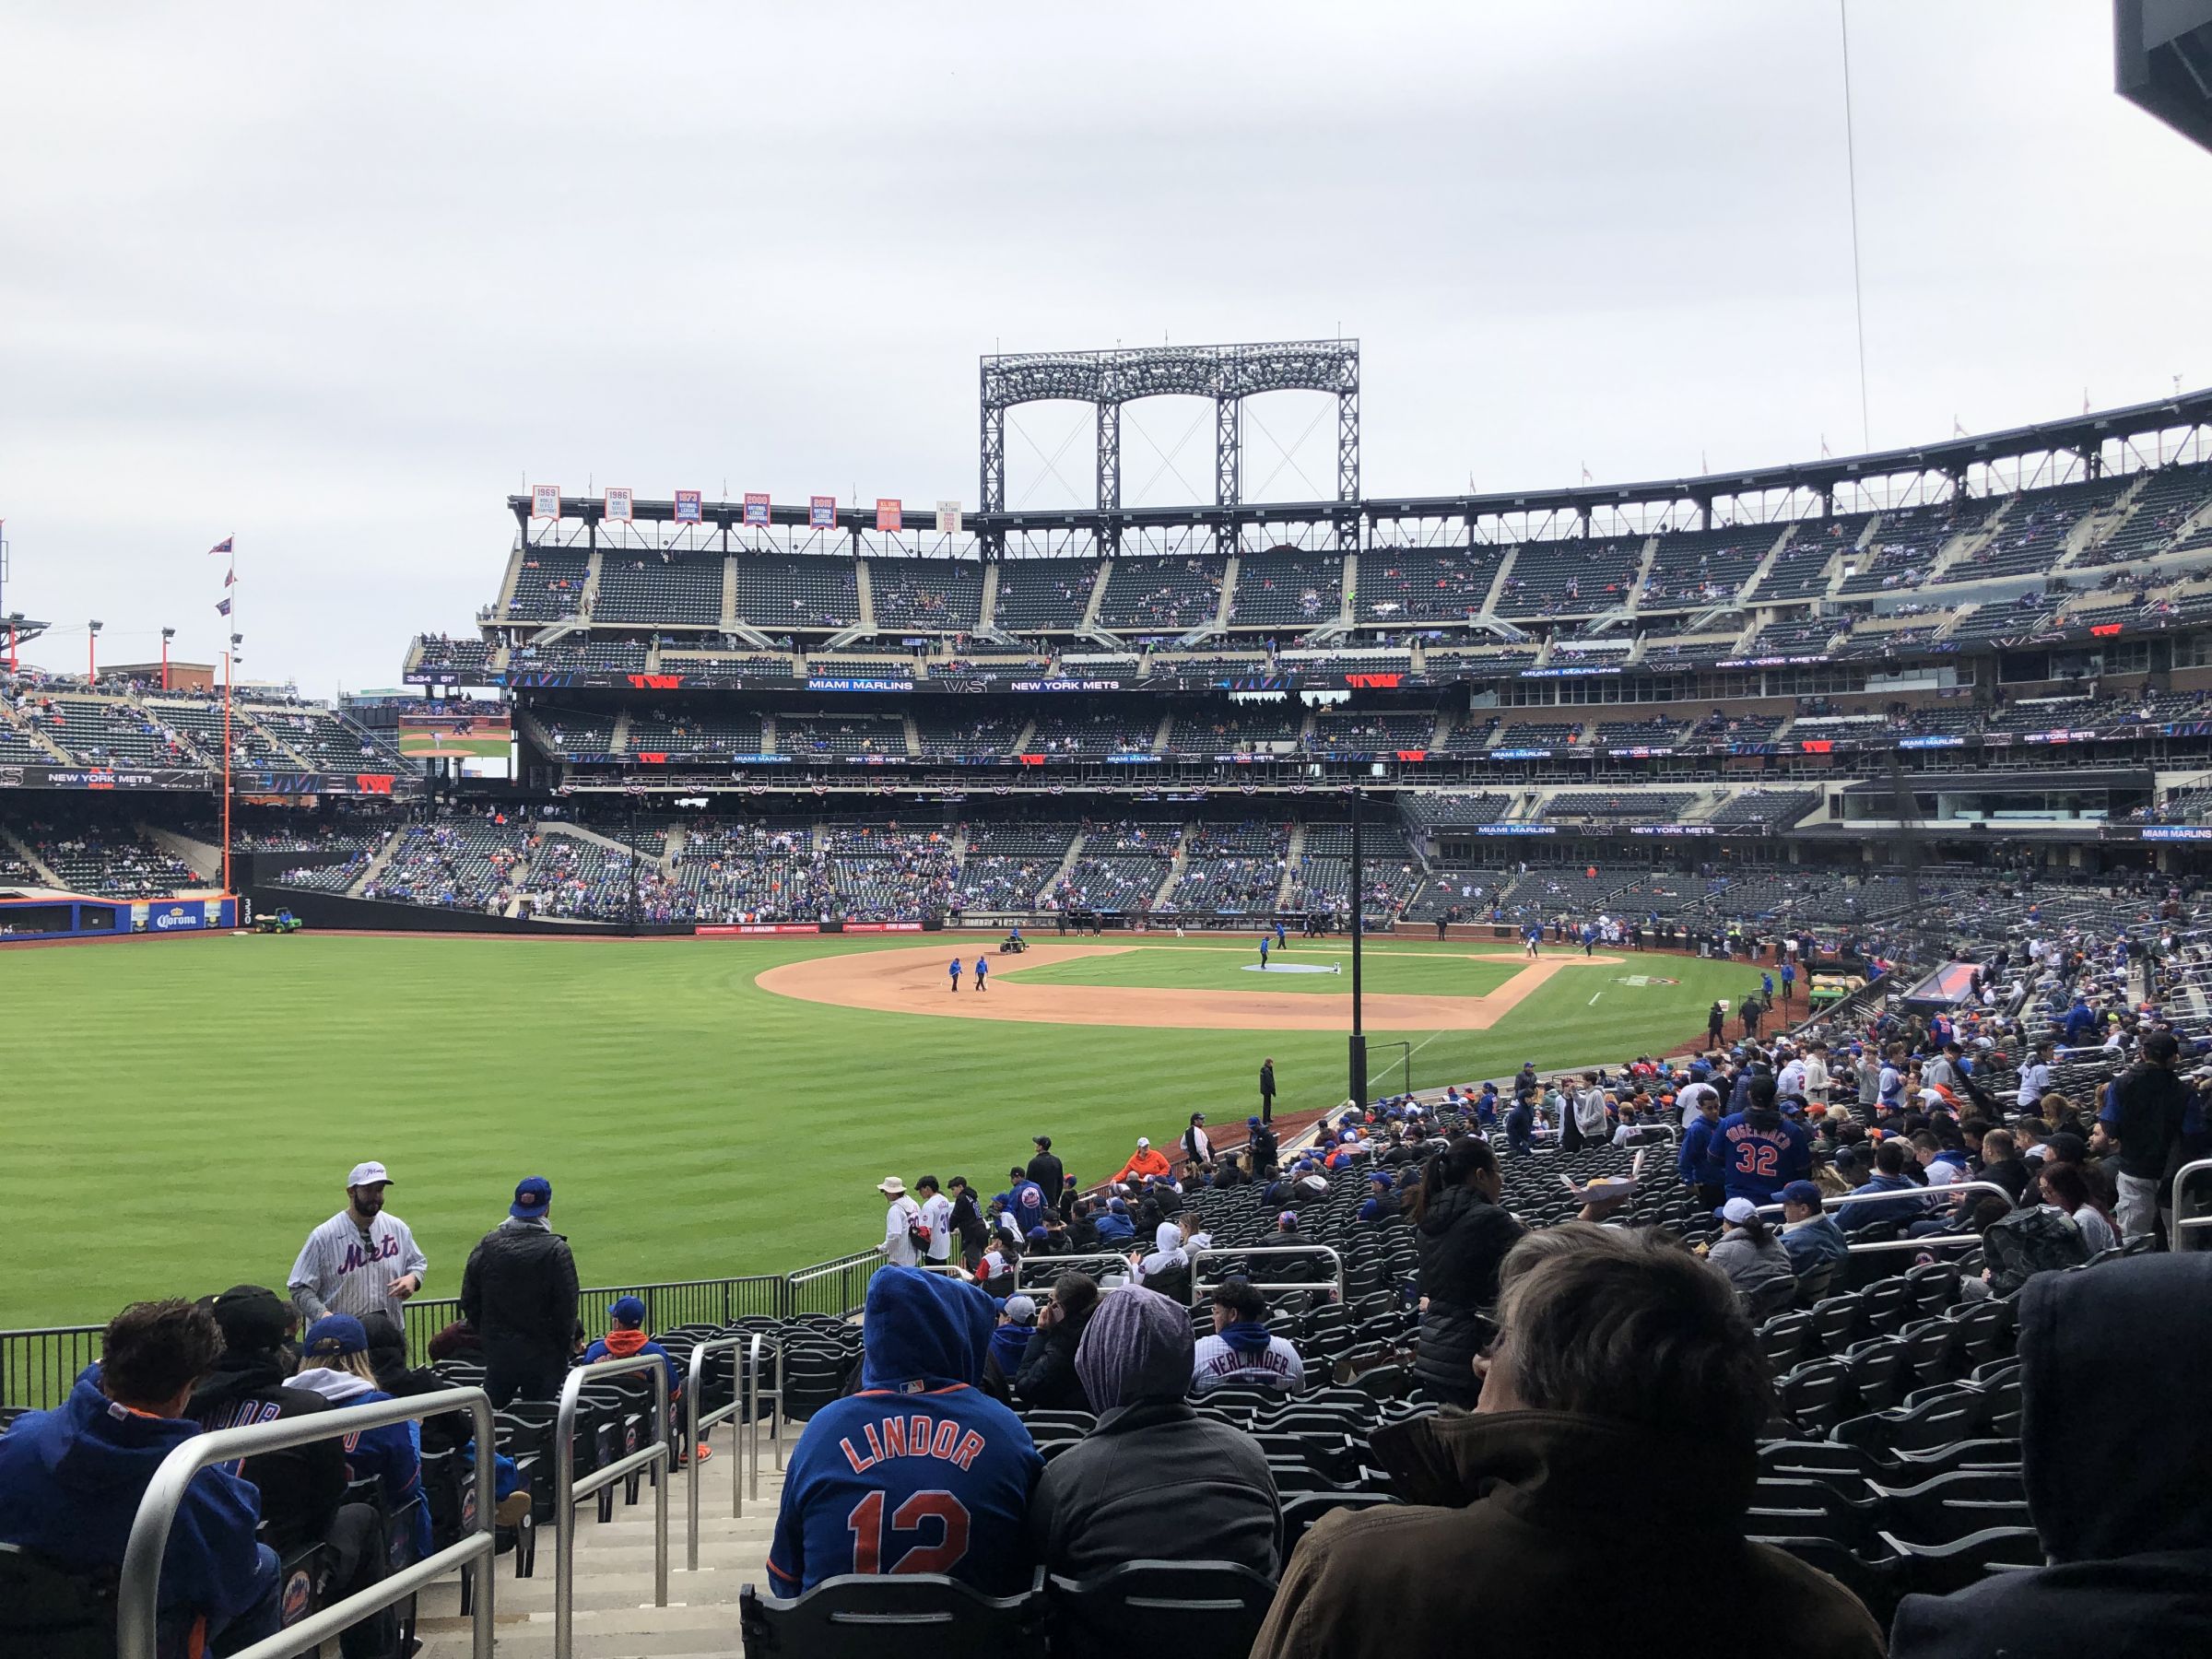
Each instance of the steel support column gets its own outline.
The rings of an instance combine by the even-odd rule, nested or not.
[[[1216,398],[1216,506],[1233,509],[1241,501],[1241,398],[1231,393]],[[1233,513],[1216,526],[1216,551],[1224,557],[1237,550],[1237,532]]]

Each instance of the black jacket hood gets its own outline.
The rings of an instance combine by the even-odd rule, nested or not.
[[[2131,1257],[2086,1271],[2043,1273],[2031,1277],[2018,1296],[2018,1349],[2021,1360],[2023,1462],[2030,1512],[2046,1552],[2057,1562],[2105,1559],[2147,1553],[2212,1549],[2212,1505],[2205,1501],[2205,1474],[2212,1465],[2212,1421],[2203,1410],[2202,1390],[2212,1372],[2212,1252]]]

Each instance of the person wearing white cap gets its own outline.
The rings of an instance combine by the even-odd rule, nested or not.
[[[384,1190],[392,1180],[382,1162],[369,1161],[356,1164],[347,1179],[347,1206],[310,1232],[288,1276],[288,1289],[308,1323],[335,1312],[360,1318],[375,1312],[398,1317],[397,1304],[418,1292],[425,1279],[428,1263],[406,1223],[384,1211]]]
[[[1140,1136],[1131,1158],[1113,1180],[1116,1183],[1168,1177],[1171,1173],[1171,1165],[1165,1156],[1154,1150],[1148,1138]]]
[[[912,1267],[920,1265],[924,1253],[914,1235],[923,1225],[920,1206],[908,1194],[902,1179],[892,1174],[878,1184],[877,1191],[887,1197],[887,1222],[885,1237],[878,1249],[891,1265]]]
[[[1787,1308],[1794,1298],[1796,1282],[1794,1265],[1771,1227],[1758,1214],[1758,1206],[1747,1197],[1732,1197],[1715,1213],[1724,1223],[1724,1236],[1711,1246],[1707,1261],[1728,1278],[1747,1310],[1755,1319]]]

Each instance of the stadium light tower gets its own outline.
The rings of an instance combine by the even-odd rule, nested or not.
[[[96,686],[97,677],[96,665],[97,639],[103,626],[100,619],[90,619],[88,623],[88,690]]]
[[[1351,790],[1351,840],[1350,870],[1352,985],[1351,990],[1351,1030],[1348,1042],[1348,1096],[1353,1106],[1363,1110],[1367,1102],[1368,1078],[1366,1041],[1362,1027],[1363,865],[1361,830],[1363,791],[1356,782]]]
[[[170,658],[171,642],[176,632],[175,628],[164,626],[160,630],[161,650],[160,688],[165,692],[171,689]]]

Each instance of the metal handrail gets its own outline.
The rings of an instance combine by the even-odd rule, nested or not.
[[[785,1392],[785,1346],[779,1338],[774,1345],[776,1387],[764,1394],[758,1382],[763,1345],[768,1339],[763,1333],[753,1334],[743,1385],[751,1403],[746,1418],[747,1437],[744,1442],[748,1457],[747,1497],[759,1500],[759,1407],[763,1396],[774,1400],[774,1412],[770,1420],[774,1467],[780,1474],[784,1466],[782,1430]]]
[[[1315,1242],[1294,1245],[1265,1245],[1240,1247],[1210,1247],[1189,1253],[1193,1306],[1200,1289],[1199,1264],[1206,1259],[1215,1257],[1301,1256],[1324,1255],[1332,1265],[1337,1300],[1347,1300],[1347,1281],[1341,1253],[1332,1247]],[[1286,1292],[1314,1289],[1312,1282],[1252,1282],[1253,1288],[1264,1292]]]
[[[2212,1228],[2212,1196],[2184,1204],[2184,1186],[2192,1177],[2212,1174],[2212,1159],[2194,1160],[2181,1167],[2175,1173],[2171,1185],[2173,1223],[2171,1248],[2178,1252],[2212,1249],[2212,1241],[2198,1241],[2206,1230]]]
[[[1126,1270],[1128,1253],[1099,1252],[1066,1255],[1041,1255],[1023,1258],[1016,1265],[1016,1287],[1018,1291],[1023,1289],[1022,1277],[1024,1271],[1033,1266],[1053,1269],[1051,1277],[1056,1279],[1063,1272],[1080,1271],[1080,1264],[1102,1264]],[[1132,1239],[1132,1249],[1135,1249],[1136,1241]]]
[[[581,1500],[642,1468],[654,1467],[655,1606],[668,1606],[668,1498],[670,1451],[667,1359],[658,1353],[582,1364],[567,1372],[559,1402],[555,1435],[556,1604],[553,1659],[571,1659],[573,1638],[575,1506]],[[644,1373],[653,1381],[653,1405],[650,1443],[586,1476],[581,1482],[575,1478],[573,1441],[578,1405],[583,1382],[594,1377]]]
[[[2004,1199],[2009,1206],[2016,1202],[2003,1187],[1984,1180],[1971,1180],[1937,1188],[1873,1194],[1823,1194],[1823,1214],[1830,1207],[1888,1200],[1893,1202],[1912,1198],[1936,1200],[1974,1192]],[[1971,1245],[1982,1242],[1979,1233],[1929,1235],[1848,1243],[1847,1253],[1865,1254],[1964,1244]],[[1779,1202],[1759,1206],[1758,1214],[1781,1213],[1783,1206]]]
[[[686,1571],[699,1571],[700,1505],[703,1471],[699,1458],[702,1432],[745,1410],[747,1402],[744,1382],[733,1365],[733,1402],[708,1413],[700,1412],[707,1356],[725,1350],[735,1356],[748,1339],[742,1334],[706,1339],[694,1346],[689,1360],[685,1389],[685,1444],[689,1448],[692,1461],[688,1488],[688,1533]],[[743,1501],[739,1450],[732,1447],[733,1519],[743,1516]]]
[[[494,1490],[494,1424],[488,1394],[479,1387],[466,1387],[380,1401],[264,1423],[197,1433],[174,1448],[157,1469],[139,1502],[126,1546],[117,1589],[117,1659],[157,1659],[159,1571],[178,1510],[196,1475],[208,1466],[465,1408],[472,1416],[477,1494],[476,1528],[455,1543],[241,1651],[233,1659],[289,1659],[430,1584],[449,1571],[482,1559],[488,1567],[495,1551],[495,1506],[484,1497]],[[473,1609],[473,1659],[493,1659],[493,1572],[477,1573]]]

